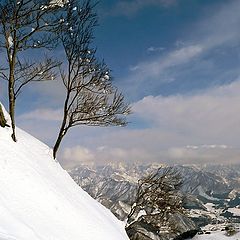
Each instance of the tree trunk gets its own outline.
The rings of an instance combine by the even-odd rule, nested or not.
[[[65,134],[64,135],[64,131],[61,127],[61,129],[58,136],[54,146],[53,149],[53,158],[56,159],[56,154],[59,148],[61,142]]]
[[[17,140],[16,138],[15,127],[15,102],[14,85],[14,77],[12,69],[11,71],[10,69],[9,86],[8,84],[9,101],[9,112],[11,120],[12,131],[12,135],[11,136],[14,142],[18,141]]]
[[[65,111],[64,114],[64,115],[62,124],[57,138],[55,144],[53,148],[53,158],[56,159],[56,154],[58,150],[62,140],[65,135],[67,131],[67,129],[65,129],[66,121],[67,116]]]
[[[56,140],[55,144],[53,148],[53,158],[56,159],[56,154],[58,150],[62,140],[70,126],[68,125],[67,124],[67,120],[68,111],[67,109],[69,97],[69,92],[68,90],[67,95],[64,105],[63,119],[62,122],[57,139]],[[67,127],[65,126],[67,125]]]
[[[7,123],[6,119],[5,119],[1,104],[0,105],[0,126],[4,128],[4,127],[8,126]]]

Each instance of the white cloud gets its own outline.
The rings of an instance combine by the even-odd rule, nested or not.
[[[240,120],[240,112],[238,112],[238,104],[240,100],[240,81],[237,81],[229,85],[215,88],[199,94],[190,96],[182,96],[182,95],[166,97],[156,96],[158,97],[149,96],[145,98],[133,105],[133,110],[137,113],[140,118],[142,118],[161,129],[166,129],[172,132],[172,131],[179,132],[186,135],[186,137],[193,138],[195,135],[195,138],[201,139],[203,144],[208,140],[216,141],[220,143],[218,139],[229,142],[236,141],[237,133],[240,133],[240,129],[238,129],[238,124]]]
[[[239,138],[240,134],[240,112],[239,108],[240,96],[240,80],[228,85],[214,88],[202,93],[186,96],[179,95],[166,97],[158,96],[157,97],[149,96],[133,104],[133,113],[134,117],[144,122],[145,127],[144,129],[141,122],[138,129],[125,128],[121,129],[108,129],[101,133],[101,130],[94,132],[83,141],[85,146],[91,146],[91,152],[95,162],[100,163],[112,161],[151,162],[178,163],[197,163],[201,164],[209,162],[216,163],[235,163],[239,162],[240,150]]]
[[[151,52],[149,53],[154,52],[160,52],[166,49],[163,47],[156,47],[152,46],[148,48],[147,51],[147,52]]]
[[[110,147],[110,146],[103,149],[101,149],[97,148],[96,155],[98,159],[96,160],[100,162],[101,163],[114,161],[112,162],[129,162],[129,159],[132,160],[134,159],[134,161],[145,161],[146,158],[149,157],[149,153],[143,149],[136,148],[132,148],[128,149],[121,147]]]
[[[219,147],[213,148],[200,148],[202,147],[195,148],[177,147],[175,148],[170,148],[166,154],[167,158],[171,159],[175,162],[180,164],[183,163],[187,163],[204,164],[208,163],[212,164],[217,163],[239,163],[240,148],[223,148]]]
[[[152,78],[157,79],[157,78],[161,79],[164,72],[166,70],[170,68],[185,64],[191,61],[195,58],[199,56],[204,50],[204,47],[200,45],[192,45],[184,47],[177,49],[166,54],[165,55],[151,61],[142,62],[138,64],[130,69],[132,72],[127,78],[125,82],[126,84],[126,82],[130,83],[134,85],[141,85],[143,81],[148,81]]]
[[[168,68],[171,67],[184,64],[188,62],[202,53],[203,49],[204,48],[200,45],[190,45],[192,46],[183,47],[181,48],[168,53],[165,57],[161,57],[152,61],[146,62],[141,63],[137,65],[137,69],[139,69],[139,74],[144,74],[144,76],[142,75],[144,78],[158,75],[163,71]]]
[[[223,145],[225,144],[221,145],[217,145],[211,144],[213,145],[198,145],[200,146],[190,145],[186,146],[187,149],[230,149],[228,148],[232,149],[232,148],[231,146]]]
[[[96,157],[90,150],[84,147],[80,146],[74,146],[76,147],[65,148],[60,159],[64,164],[63,165],[67,167],[73,167],[71,166],[82,164],[87,165],[91,165]]]
[[[215,159],[220,162],[229,159],[223,154],[228,153],[235,162],[236,158],[229,153],[239,152],[233,149],[240,148],[238,141],[240,133],[239,123],[240,121],[240,112],[238,107],[240,100],[240,80],[229,85],[218,87],[196,95],[188,96],[181,96],[183,95],[165,97],[159,96],[155,97],[151,96],[146,97],[133,105],[133,109],[139,118],[143,119],[152,126],[159,135],[164,137],[166,131],[171,139],[165,139],[168,145],[165,147],[170,149],[168,159],[181,158],[191,160],[191,154],[204,158],[204,153],[214,153]],[[225,157],[220,157],[221,153]],[[171,148],[171,145],[176,147]],[[227,146],[234,146],[233,148]]]
[[[217,8],[215,9],[214,13],[209,11],[210,16],[202,20],[195,25],[195,30],[191,33],[189,37],[193,39],[196,42],[200,42],[205,45],[207,49],[226,44],[232,45],[234,42],[238,42],[240,38],[240,34],[238,30],[239,28],[240,18],[239,14],[240,8],[240,2],[235,0],[223,4],[219,4]]]
[[[40,108],[42,109],[37,109],[30,112],[25,113],[19,116],[19,119],[30,120],[37,120],[54,121],[61,121],[62,117],[62,109],[58,109],[56,110],[45,108]]]

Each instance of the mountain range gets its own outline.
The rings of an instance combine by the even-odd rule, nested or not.
[[[240,223],[240,165],[206,165],[202,166],[194,165],[189,165],[183,166],[177,165],[173,167],[182,175],[183,184],[180,190],[183,197],[183,206],[188,212],[188,219],[194,222],[198,234],[224,230],[228,224],[235,224],[237,228]],[[122,221],[126,221],[129,212],[132,204],[134,205],[138,180],[160,168],[165,168],[169,166],[160,164],[138,165],[125,164],[121,163],[102,166],[96,166],[92,167],[86,166],[78,166],[68,172],[76,182],[95,199],[112,211],[114,215]],[[188,222],[185,227],[183,231],[188,231],[193,229],[192,225]],[[148,238],[151,239],[159,239],[157,238]]]

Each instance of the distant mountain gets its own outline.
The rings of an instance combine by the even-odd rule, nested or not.
[[[184,207],[190,211],[190,218],[194,221],[197,226],[203,229],[213,229],[213,225],[216,231],[222,229],[227,222],[240,223],[240,211],[234,210],[240,208],[240,166],[236,165],[222,166],[201,166],[175,166],[182,175],[184,183],[181,189]],[[157,164],[147,165],[134,165],[121,164],[117,165],[100,166],[92,168],[84,166],[78,166],[68,172],[77,183],[93,197],[109,209],[121,220],[125,220],[130,210],[130,206],[134,203],[137,183],[139,179],[148,174],[157,170],[160,166],[164,168],[167,166]]]

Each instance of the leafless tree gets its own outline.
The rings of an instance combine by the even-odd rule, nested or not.
[[[5,65],[1,67],[0,78],[8,82],[9,113],[11,118],[12,132],[13,130],[12,137],[15,142],[16,140],[15,127],[15,110],[16,98],[27,83],[55,79],[56,75],[53,69],[60,64],[50,57],[45,57],[42,61],[38,63],[34,60],[30,61],[25,58],[23,53],[30,53],[27,51],[34,49],[47,48],[53,47],[54,38],[52,33],[59,24],[59,21],[56,17],[55,11],[63,5],[59,0],[50,1],[48,0],[2,0],[0,4],[0,50],[3,50],[4,54],[1,53],[1,61]],[[41,54],[39,50],[38,55]]]
[[[138,186],[135,201],[128,216],[128,226],[139,217],[147,223],[152,225],[158,229],[162,229],[169,230],[170,228],[174,228],[174,226],[169,226],[170,222],[168,221],[172,214],[179,213],[184,213],[184,209],[182,205],[182,197],[179,193],[179,190],[182,185],[182,179],[181,175],[175,168],[171,167],[165,168],[160,168],[154,173],[152,173],[138,181]]]
[[[99,126],[122,126],[126,125],[126,119],[124,115],[129,114],[130,110],[129,105],[124,103],[124,97],[112,84],[112,79],[110,71],[104,62],[100,62],[96,57],[96,51],[92,46],[93,34],[93,30],[97,23],[97,17],[93,10],[96,5],[90,0],[82,1],[81,5],[78,0],[69,0],[68,6],[69,6],[66,16],[62,19],[59,34],[59,38],[64,49],[66,60],[60,70],[61,78],[66,90],[66,96],[63,108],[63,117],[62,122],[56,142],[53,149],[53,157],[56,158],[56,154],[63,138],[70,128],[78,125]]]

